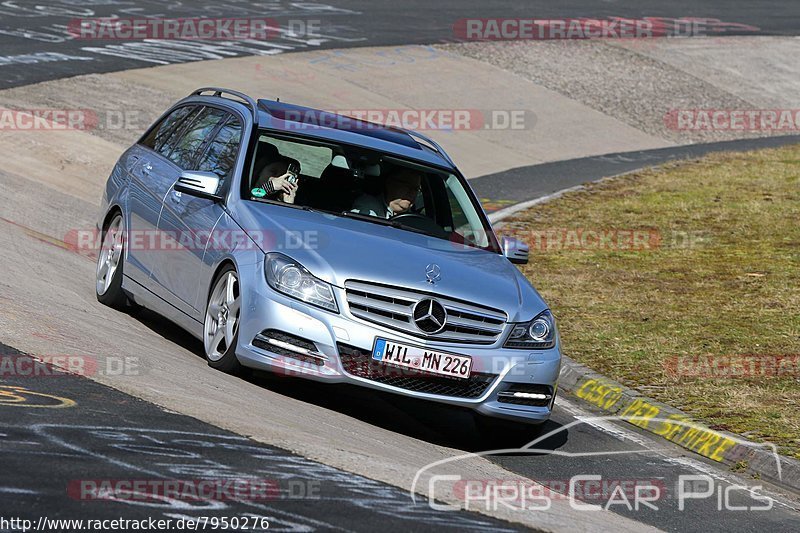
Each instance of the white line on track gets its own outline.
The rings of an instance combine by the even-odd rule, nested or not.
[[[38,492],[33,490],[13,487],[0,487],[0,493],[17,494],[38,494]]]

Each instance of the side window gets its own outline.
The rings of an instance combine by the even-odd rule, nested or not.
[[[470,222],[463,210],[459,201],[449,186],[446,186],[445,189],[447,193],[452,220],[454,227],[452,228],[444,228],[450,231],[455,231],[463,234],[466,228],[470,228]]]
[[[427,175],[423,175],[420,185],[420,187],[412,207],[415,212],[434,218],[429,208],[432,204],[431,197],[432,199],[431,182],[430,184],[431,178]]]
[[[214,138],[209,144],[204,154],[196,165],[196,170],[213,172],[224,180],[231,176],[239,150],[242,131],[242,125],[238,119],[230,115],[226,122],[219,130]]]
[[[179,167],[185,170],[191,170],[193,160],[199,149],[222,120],[225,116],[227,112],[214,108],[206,107],[199,113],[189,126],[185,129],[175,143],[174,147],[167,157]]]
[[[155,148],[159,153],[165,157],[168,157],[174,149],[181,138],[184,131],[193,124],[198,115],[205,109],[201,106],[192,106],[190,112],[186,114],[185,118],[167,133],[164,137],[162,141],[157,144]]]
[[[150,130],[147,134],[139,143],[152,149],[158,149],[164,142],[175,130],[179,128],[183,121],[191,111],[197,108],[194,106],[182,106],[168,115],[158,124]]]

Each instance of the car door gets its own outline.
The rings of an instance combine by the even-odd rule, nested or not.
[[[164,198],[172,183],[172,176],[164,163],[162,154],[172,151],[172,144],[188,121],[200,110],[200,106],[185,105],[171,111],[149,130],[130,153],[128,171],[130,179],[128,194],[127,218],[128,240],[125,274],[151,290],[150,276],[158,254],[151,241],[155,234]]]
[[[173,245],[166,248],[157,262],[152,277],[169,295],[171,303],[191,316],[198,317],[197,308],[198,279],[205,249],[214,226],[224,211],[221,204],[209,199],[197,197],[174,190],[174,184],[182,171],[196,170],[214,172],[224,180],[232,173],[241,140],[241,122],[226,111],[208,106],[184,135],[184,139],[178,145],[171,159],[179,169],[165,199],[158,225],[159,234],[168,241],[174,239]]]

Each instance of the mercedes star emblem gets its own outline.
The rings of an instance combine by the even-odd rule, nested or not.
[[[413,315],[414,322],[419,329],[425,333],[430,334],[435,334],[440,332],[444,329],[446,322],[447,314],[443,305],[434,299],[422,299],[414,306]]]
[[[428,283],[433,284],[441,279],[441,268],[436,264],[430,264],[426,266],[426,276]]]

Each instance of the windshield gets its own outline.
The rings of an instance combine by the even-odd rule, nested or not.
[[[271,201],[309,208],[369,222],[388,225],[465,245],[499,253],[499,247],[484,214],[462,179],[452,173],[370,150],[352,146],[262,132],[259,138],[249,179],[246,183],[245,197],[256,201]]]

